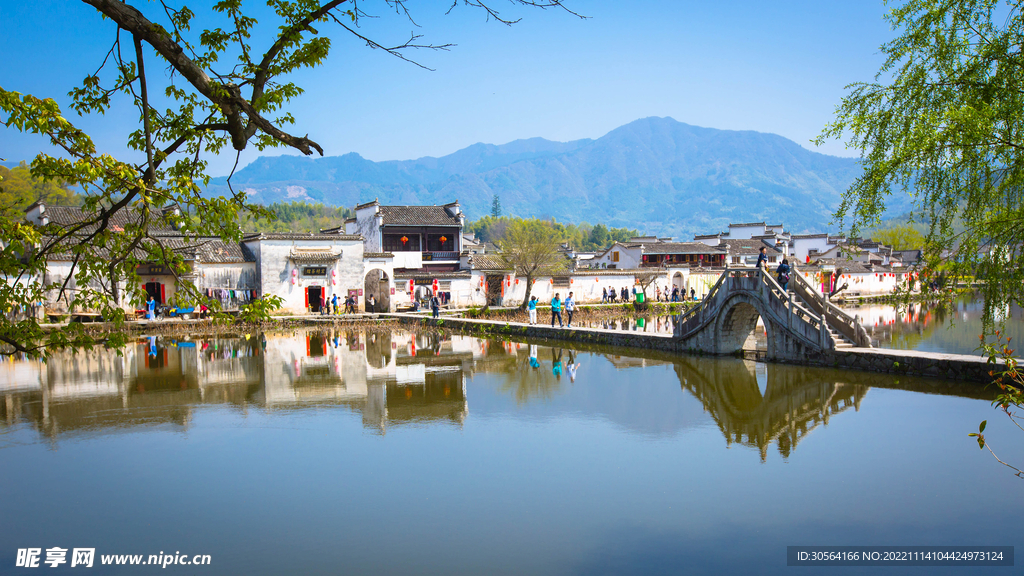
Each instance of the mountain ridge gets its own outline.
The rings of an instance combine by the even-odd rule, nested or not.
[[[794,232],[825,231],[842,193],[862,171],[858,159],[819,154],[777,134],[698,127],[660,117],[648,117],[617,127],[599,138],[560,142],[533,137],[499,145],[478,143],[445,156],[375,162],[354,153],[316,159],[294,156],[262,157],[235,173],[231,184],[247,191],[254,202],[268,203],[298,199],[350,206],[377,198],[384,204],[442,204],[458,198],[470,219],[489,213],[493,194],[499,195],[505,214],[633,227],[652,233],[682,237],[720,231],[731,222],[763,221],[782,222]],[[226,191],[225,178],[213,179],[208,193]],[[892,210],[906,210],[900,202]]]

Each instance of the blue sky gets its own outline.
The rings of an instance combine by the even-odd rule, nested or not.
[[[623,124],[648,116],[667,116],[698,126],[777,133],[813,150],[810,141],[831,118],[847,83],[872,79],[883,61],[878,47],[892,36],[882,2],[728,1],[715,2],[567,0],[567,5],[590,17],[584,21],[557,10],[515,9],[504,0],[491,0],[505,14],[524,18],[511,28],[486,19],[481,11],[461,6],[446,16],[449,0],[408,0],[420,29],[369,0],[360,7],[382,18],[363,21],[363,31],[382,40],[402,41],[414,30],[430,42],[458,44],[448,52],[423,52],[414,56],[435,71],[422,70],[332,30],[333,52],[324,66],[294,76],[307,91],[290,106],[298,121],[290,132],[308,135],[323,145],[327,156],[355,152],[374,161],[444,155],[477,142],[498,144],[536,136],[559,141],[598,137]],[[98,66],[113,39],[114,27],[89,6],[73,0],[25,2],[0,0],[0,20],[6,33],[0,37],[0,87],[68,103],[67,92]],[[67,109],[67,116],[93,136],[101,150],[123,156],[125,136],[137,120],[132,110],[120,105],[108,116],[82,119]],[[29,159],[47,146],[41,139],[0,127],[0,159]],[[234,154],[211,159],[211,175],[223,175],[230,169]],[[822,153],[850,156],[841,143],[835,142],[816,149]],[[131,0],[149,15],[160,3]],[[241,166],[261,154],[251,148],[242,155]],[[198,13],[211,2],[185,2]],[[279,148],[262,154],[290,153]]]

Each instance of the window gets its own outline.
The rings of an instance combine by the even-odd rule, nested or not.
[[[613,251],[612,256],[612,261],[615,262],[619,262],[619,252],[617,251]]]
[[[451,252],[455,251],[455,238],[456,232],[436,234],[427,234],[427,251],[438,251]]]
[[[732,257],[732,261],[735,265],[736,264],[740,263],[741,258],[739,256],[736,256]]]
[[[383,250],[387,252],[398,252],[421,251],[419,234],[384,234],[383,239]]]

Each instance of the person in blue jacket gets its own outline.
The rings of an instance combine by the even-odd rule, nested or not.
[[[537,325],[537,296],[531,296],[531,298],[528,302],[527,306],[530,325]]]
[[[554,323],[556,318],[558,319],[559,327],[564,327],[561,314],[562,303],[560,297],[560,293],[556,293],[554,297],[551,301],[551,326],[554,327]]]

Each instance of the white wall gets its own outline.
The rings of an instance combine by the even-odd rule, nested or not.
[[[295,314],[305,314],[305,291],[308,286],[326,287],[327,298],[337,293],[340,299],[345,297],[349,288],[363,290],[364,284],[363,243],[357,240],[265,240],[254,239],[245,243],[249,245],[259,244],[258,251],[260,255],[259,267],[260,295],[276,295],[284,299],[282,309]],[[302,248],[329,248],[341,251],[341,256],[336,262],[327,265],[327,275],[323,277],[305,277],[289,256],[295,247]],[[370,265],[366,267],[387,267],[387,263]],[[359,306],[363,306],[363,298],[360,298]],[[391,272],[386,270],[392,278]]]

